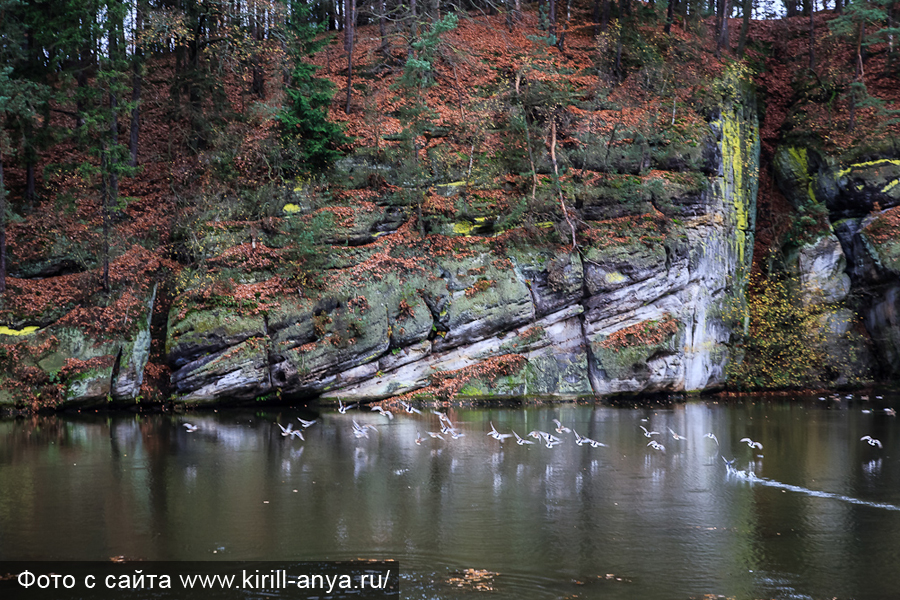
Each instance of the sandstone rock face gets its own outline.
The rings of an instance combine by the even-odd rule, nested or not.
[[[831,304],[839,302],[846,298],[850,290],[850,277],[846,272],[847,262],[839,241],[834,234],[821,237],[816,243],[803,246],[799,249],[798,264],[800,279],[800,293],[802,301],[806,304]]]
[[[900,161],[894,158],[894,148],[875,149],[870,156],[848,160],[820,155],[802,148],[782,147],[776,153],[774,164],[779,185],[792,205],[806,211],[825,211],[831,226],[815,242],[801,246],[796,253],[794,267],[800,278],[800,298],[806,305],[818,305],[828,358],[824,369],[832,371],[824,380],[837,383],[881,377],[896,378],[900,372],[900,332],[897,327],[896,311],[897,291],[900,285]]]
[[[275,394],[300,397],[379,399],[435,385],[436,375],[465,378],[457,393],[480,395],[576,395],[705,390],[724,384],[730,334],[729,309],[741,303],[752,252],[759,149],[755,107],[749,97],[725,102],[698,142],[682,148],[647,146],[634,153],[595,139],[598,151],[560,152],[559,162],[612,172],[601,186],[582,190],[575,208],[587,223],[580,252],[564,245],[532,245],[508,236],[471,236],[484,230],[485,219],[448,228],[464,235],[437,240],[405,238],[392,213],[374,211],[365,221],[345,219],[345,245],[356,245],[317,289],[298,285],[260,311],[226,308],[194,309],[176,301],[171,312],[166,346],[179,401],[196,403],[243,400]],[[362,161],[344,160],[349,176],[361,179],[378,169]],[[516,367],[492,373],[491,368],[505,360]],[[442,197],[456,193],[448,183]]]
[[[130,334],[112,339],[101,334],[88,332],[72,325],[54,324],[25,335],[0,335],[0,344],[16,344],[21,368],[34,369],[36,374],[56,379],[64,369],[72,373],[63,378],[60,407],[133,404],[138,398],[151,348],[150,321],[156,296],[156,285],[148,297],[142,299],[143,309],[139,314],[129,316],[135,321]],[[0,375],[0,404],[16,405],[15,384]]]

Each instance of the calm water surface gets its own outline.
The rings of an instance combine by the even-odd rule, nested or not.
[[[459,570],[485,569],[499,574],[486,581],[492,598],[688,599],[712,594],[738,598],[897,598],[900,591],[900,422],[882,409],[900,405],[900,396],[885,393],[881,400],[799,398],[788,401],[693,402],[668,408],[629,408],[569,404],[496,409],[451,408],[447,413],[465,437],[441,441],[425,435],[441,426],[425,405],[421,415],[398,414],[391,422],[371,411],[322,412],[303,440],[282,437],[279,426],[316,415],[291,409],[234,410],[177,415],[81,414],[0,420],[0,560],[106,560],[114,556],[154,560],[289,560],[397,559],[403,568],[402,598],[455,598],[480,593],[448,582]],[[571,433],[558,434],[563,443],[553,448],[496,441],[486,435],[492,424],[501,432],[555,431],[554,418],[609,447],[577,446]],[[666,453],[651,448],[640,426],[657,431]],[[352,420],[376,427],[365,439],[353,436]],[[745,436],[763,444],[761,451],[738,441]],[[866,434],[881,441],[881,450],[859,439]],[[182,425],[188,421],[199,428],[191,434]],[[417,432],[428,439],[417,446]],[[687,438],[674,440],[669,429]]]

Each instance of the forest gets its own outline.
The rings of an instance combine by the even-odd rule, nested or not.
[[[192,402],[319,397],[333,387],[376,400],[400,394],[473,395],[573,394],[641,393],[852,386],[900,377],[900,321],[897,315],[900,151],[897,147],[900,57],[895,46],[900,8],[894,0],[776,2],[701,0],[378,1],[210,0],[0,0],[0,405],[37,408],[84,402],[158,403],[178,396]],[[668,276],[667,290],[682,290],[679,273],[698,273],[695,250],[716,218],[723,222],[730,262],[713,309],[699,311],[721,331],[700,376],[671,357],[701,346],[688,326],[700,313],[661,304],[664,292],[644,297],[613,325],[600,311],[631,286]],[[354,389],[417,363],[423,353],[447,360],[407,385]],[[574,351],[546,331],[579,318],[583,349]],[[476,345],[511,332],[520,340],[476,356]],[[546,376],[545,348],[557,354],[553,383]],[[586,312],[546,322],[550,315],[576,304]],[[816,262],[824,252],[833,255],[832,273]],[[384,331],[370,313],[386,305]],[[708,285],[688,274],[690,295]],[[450,282],[436,292],[434,277]]]

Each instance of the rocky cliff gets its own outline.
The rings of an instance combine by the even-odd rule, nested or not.
[[[759,150],[755,103],[747,90],[722,98],[718,109],[686,139],[676,142],[636,140],[623,148],[596,136],[552,156],[562,168],[579,169],[581,182],[570,217],[579,221],[577,250],[564,223],[498,230],[490,214],[434,225],[425,236],[413,226],[414,210],[396,210],[397,197],[409,191],[397,180],[389,193],[329,212],[338,233],[329,233],[331,260],[320,279],[282,274],[278,288],[253,288],[274,274],[270,265],[247,270],[249,262],[264,263],[277,250],[286,230],[252,233],[240,224],[208,228],[200,244],[219,260],[241,254],[243,280],[200,302],[191,283],[205,276],[196,271],[183,274],[183,292],[172,305],[166,345],[179,402],[204,403],[275,396],[377,399],[413,392],[503,395],[573,395],[668,392],[716,389],[724,384],[733,306],[741,303],[752,254]],[[347,181],[392,177],[392,166],[357,154],[339,164]],[[300,187],[286,208],[286,221],[316,218]],[[452,201],[460,186],[450,178],[434,182],[430,192]],[[538,157],[539,169],[549,174],[551,157]]]
[[[875,377],[895,379],[900,375],[900,269],[898,262],[898,242],[900,230],[900,162],[892,143],[869,147],[840,155],[831,155],[809,148],[781,146],[776,153],[775,165],[778,182],[787,199],[801,212],[825,215],[823,223],[813,229],[812,239],[804,240],[792,248],[806,301],[824,304],[823,323],[828,339],[829,364],[843,366],[838,381],[866,380]]]

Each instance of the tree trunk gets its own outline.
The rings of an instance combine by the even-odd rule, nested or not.
[[[110,292],[109,265],[109,240],[110,226],[109,203],[109,189],[107,184],[108,156],[108,149],[104,143],[102,150],[101,161],[102,180],[101,187],[101,207],[102,229],[102,247],[101,251],[102,255],[102,285],[105,292]]]
[[[558,37],[557,46],[561,53],[564,49],[566,32],[567,30],[571,14],[571,0],[566,0],[566,10],[565,17]]]
[[[671,27],[674,20],[675,0],[668,0],[667,13],[666,23],[664,27],[664,33],[668,35],[672,34],[671,33]]]
[[[743,58],[752,13],[753,0],[743,0],[742,5],[742,24],[739,38],[738,53],[738,58]]]
[[[353,54],[355,39],[356,0],[346,0],[345,9],[346,20],[345,21],[345,43],[347,50],[347,61],[348,65],[347,84],[347,93],[345,111],[346,115],[350,113],[350,109],[352,92],[352,82]]]
[[[139,107],[141,96],[142,77],[141,70],[143,59],[143,46],[136,38],[132,64],[132,105],[129,142],[130,159],[129,166],[136,167],[138,163],[137,159],[138,155],[140,119],[140,111]],[[139,33],[143,28],[143,1],[138,0],[136,8],[135,30]]]
[[[549,0],[548,27],[548,33],[551,38],[556,39],[556,28],[557,8],[557,4],[558,0]]]
[[[387,37],[386,26],[387,17],[386,12],[386,0],[381,0],[380,6],[379,23],[379,30],[381,41],[380,51],[387,57],[390,55],[389,42]]]
[[[251,94],[260,99],[265,99],[265,74],[261,64],[260,51],[263,38],[263,28],[260,22],[262,15],[258,3],[255,1],[249,9],[251,22],[250,26],[253,43],[253,53],[251,59],[252,78],[251,89]]]
[[[815,39],[814,16],[814,0],[809,0],[810,7],[809,14],[809,67],[810,71],[815,72]]]
[[[410,36],[408,48],[408,57],[414,57],[414,52],[412,46],[413,41],[418,39],[418,30],[417,11],[416,0],[411,0],[410,3],[409,13],[410,23]]]
[[[729,44],[728,23],[728,16],[730,4],[729,0],[719,0],[719,10],[717,14],[717,23],[720,28],[718,32],[716,51],[716,56],[720,58],[722,48],[728,49]]]
[[[6,196],[3,173],[3,157],[0,153],[0,293],[4,293],[6,288],[6,260],[7,256],[6,239]]]

